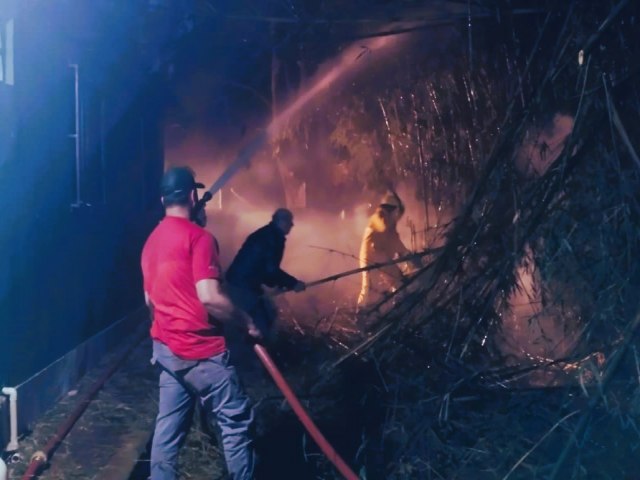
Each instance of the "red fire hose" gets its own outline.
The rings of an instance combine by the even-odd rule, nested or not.
[[[86,409],[98,392],[126,358],[145,336],[146,332],[142,333],[116,360],[111,366],[94,384],[76,408],[63,424],[58,429],[42,450],[33,454],[27,469],[23,475],[21,480],[31,480],[38,477],[41,471],[70,430]],[[311,419],[263,346],[256,344],[254,350],[304,426],[326,456],[347,480],[358,480],[359,477],[355,474],[328,442]]]
[[[350,468],[333,448],[319,430],[307,413],[284,378],[263,346],[256,344],[254,349],[259,358],[289,403],[303,425],[318,445],[325,455],[334,465],[346,480],[358,480],[358,476]]]

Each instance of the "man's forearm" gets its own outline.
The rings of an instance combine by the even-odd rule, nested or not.
[[[238,318],[242,323],[242,324],[248,327],[253,325],[253,322],[250,316],[245,312],[234,305],[229,298],[225,296],[226,297],[220,297],[217,302],[213,303],[205,304],[205,307],[208,313],[216,319],[222,322],[228,322]]]
[[[236,309],[235,307],[228,297],[220,295],[215,302],[209,302],[204,304],[205,307],[208,313],[220,321],[226,322],[232,319],[236,313]]]
[[[221,322],[227,322],[235,319],[239,317],[248,327],[254,325],[249,315],[235,306],[229,297],[220,287],[219,281],[215,279],[203,279],[196,283],[196,288],[199,299],[209,314]]]

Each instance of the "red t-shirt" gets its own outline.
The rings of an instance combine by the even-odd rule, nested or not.
[[[207,310],[197,297],[196,282],[205,279],[220,279],[220,271],[217,247],[214,237],[204,229],[184,218],[168,216],[161,221],[148,238],[143,248],[141,263],[144,280],[144,289],[147,293],[153,306],[153,320],[151,328],[151,336],[169,347],[172,352],[179,357],[190,360],[201,360],[226,351],[225,339],[209,321]]]

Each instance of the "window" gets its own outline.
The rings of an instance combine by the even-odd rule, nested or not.
[[[14,85],[14,19],[8,20],[0,20],[0,84]]]

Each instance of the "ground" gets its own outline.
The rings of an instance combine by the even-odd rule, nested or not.
[[[441,479],[481,480],[548,479],[566,445],[572,447],[559,478],[588,479],[598,478],[633,479],[640,466],[637,451],[640,446],[640,388],[625,375],[611,382],[605,402],[594,402],[599,389],[596,369],[592,382],[566,380],[564,385],[531,388],[512,382],[518,369],[502,366],[479,375],[473,373],[473,366],[444,361],[407,348],[393,368],[380,368],[376,356],[340,361],[351,348],[370,337],[356,326],[354,312],[337,305],[326,316],[301,315],[282,302],[279,333],[269,346],[269,351],[317,425],[343,459],[363,478],[370,480]],[[106,384],[58,448],[41,479],[146,480],[149,474],[148,451],[157,401],[157,373],[149,363],[150,343],[146,336]],[[259,479],[332,479],[341,478],[307,434],[275,385],[257,363],[239,362],[239,372],[256,409],[257,426],[256,446],[261,459]],[[101,374],[121,353],[117,352],[105,360],[103,367],[85,377],[75,390],[47,413],[21,442],[21,460],[10,465],[11,479],[20,478],[32,453],[44,445]],[[227,479],[216,433],[197,417],[181,455],[182,480]],[[583,417],[590,420],[577,440],[570,437]],[[567,370],[582,369],[580,362],[563,367]]]
[[[118,370],[105,384],[55,452],[40,478],[54,480],[87,479],[110,480],[122,479],[139,480],[148,478],[148,450],[157,403],[157,372],[149,361],[151,345],[146,336],[131,352]],[[342,315],[324,319],[297,319],[287,310],[276,335],[269,347],[274,359],[320,429],[340,453],[345,444],[350,444],[344,459],[349,463],[354,453],[352,433],[345,435],[341,427],[347,419],[332,408],[344,398],[326,388],[327,381],[319,382],[321,371],[318,367],[336,357],[328,344],[323,344],[318,334],[329,329],[338,333],[342,330],[348,335],[356,331]],[[238,368],[245,387],[256,407],[257,429],[256,444],[261,460],[260,466],[261,478],[339,478],[302,427],[277,388],[256,360],[255,365],[239,362]],[[21,440],[18,454],[9,466],[11,479],[21,478],[33,453],[42,449],[53,436],[59,426],[83,400],[96,381],[123,353],[130,345],[123,345],[123,349],[106,358],[100,367],[83,378],[81,382],[34,426],[32,431]],[[223,458],[218,445],[216,432],[197,416],[181,455],[182,479],[227,479]]]

